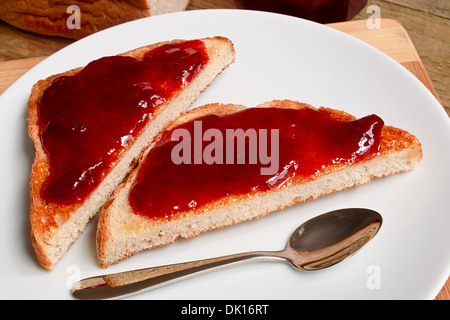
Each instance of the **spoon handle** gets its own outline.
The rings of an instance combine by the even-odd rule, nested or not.
[[[253,251],[195,261],[154,267],[105,275],[84,279],[74,284],[72,288],[72,295],[79,299],[108,299],[120,296],[125,296],[146,291],[156,287],[193,274],[229,264],[251,259],[265,257],[269,257],[277,259],[285,259],[283,255],[283,251]]]

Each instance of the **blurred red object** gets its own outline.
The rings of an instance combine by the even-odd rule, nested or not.
[[[267,11],[291,15],[321,23],[327,23],[347,21],[353,17],[366,5],[368,0],[245,0],[244,2],[247,9]]]

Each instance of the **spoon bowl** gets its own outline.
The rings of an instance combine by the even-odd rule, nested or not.
[[[294,267],[301,270],[316,270],[325,268],[333,265],[352,255],[373,238],[381,227],[382,221],[381,215],[375,211],[369,209],[355,208],[349,208],[332,211],[315,217],[305,222],[296,229],[291,236],[284,250],[278,251],[256,251],[239,253],[220,257],[155,267],[104,275],[83,279],[74,284],[72,288],[72,295],[78,299],[107,299],[127,296],[143,292],[199,272],[242,261],[261,257],[287,261]]]
[[[304,270],[314,270],[321,269],[335,264],[350,256],[361,248],[375,236],[381,226],[382,218],[378,212],[369,209],[353,208],[348,208],[329,212],[318,216],[304,223],[295,230],[292,234],[285,250],[285,254],[288,260],[294,267]]]

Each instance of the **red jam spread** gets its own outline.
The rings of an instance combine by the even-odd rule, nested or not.
[[[152,116],[156,107],[163,103],[175,93],[188,84],[204,66],[207,60],[204,44],[199,40],[166,44],[147,52],[143,58],[136,58],[125,56],[104,57],[90,63],[74,76],[62,76],[55,79],[40,97],[39,120],[41,140],[50,163],[49,175],[44,183],[41,193],[42,198],[48,202],[68,205],[82,202],[99,184],[120,154],[134,139]]]
[[[296,177],[308,179],[312,176],[320,174],[327,166],[335,164],[347,165],[372,157],[379,149],[381,130],[384,124],[378,116],[372,115],[353,121],[339,121],[331,118],[329,111],[308,109],[250,108],[230,115],[218,115],[212,114],[186,123],[165,133],[162,138],[147,156],[138,173],[129,195],[130,205],[136,214],[152,218],[171,218],[176,212],[185,212],[202,206],[226,196],[245,194],[252,192],[261,192],[280,187]],[[267,155],[275,165],[275,170],[266,170],[270,167]],[[203,138],[198,134],[200,127],[203,134]],[[245,148],[239,147],[244,140]],[[183,147],[188,145],[192,146],[190,150]],[[256,132],[256,137],[250,134]],[[267,168],[264,173],[261,168]]]

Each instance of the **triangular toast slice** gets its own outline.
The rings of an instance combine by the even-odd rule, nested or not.
[[[112,196],[103,207],[97,230],[97,244],[100,267],[107,267],[140,251],[172,243],[179,237],[190,238],[209,230],[223,227],[246,221],[295,204],[368,182],[375,177],[389,176],[396,173],[413,169],[422,160],[422,149],[418,139],[406,131],[385,125],[379,117],[372,115],[356,120],[354,116],[344,112],[322,107],[318,109],[303,103],[285,100],[268,102],[255,108],[233,105],[211,104],[186,112],[156,139],[143,154],[136,169],[130,174],[129,179],[118,187]],[[248,149],[247,158],[239,164],[237,158],[232,166],[226,160],[230,149],[223,149],[221,156],[216,157],[220,147],[219,141],[225,146],[226,128],[237,129],[244,124],[243,131],[248,139],[246,147],[250,148],[250,129],[279,128],[278,145],[279,159],[271,158],[279,164],[275,171],[270,172],[271,163],[263,158],[275,150],[276,140],[267,139],[271,152],[258,153],[261,160],[249,166],[253,152]],[[195,153],[199,127],[203,135],[203,158],[196,158]],[[192,137],[190,151],[182,145],[185,137]],[[236,139],[235,152],[239,154]],[[259,170],[263,167],[268,170],[264,173]],[[259,144],[263,138],[259,132]],[[266,137],[272,137],[266,130]]]
[[[83,231],[89,221],[99,210],[117,186],[133,168],[143,149],[168,125],[190,106],[211,81],[234,61],[234,47],[230,40],[220,37],[192,40],[175,40],[146,46],[115,56],[98,59],[84,67],[71,70],[37,82],[33,87],[29,101],[29,135],[35,147],[36,152],[31,174],[31,206],[30,210],[31,238],[39,263],[50,271]]]

